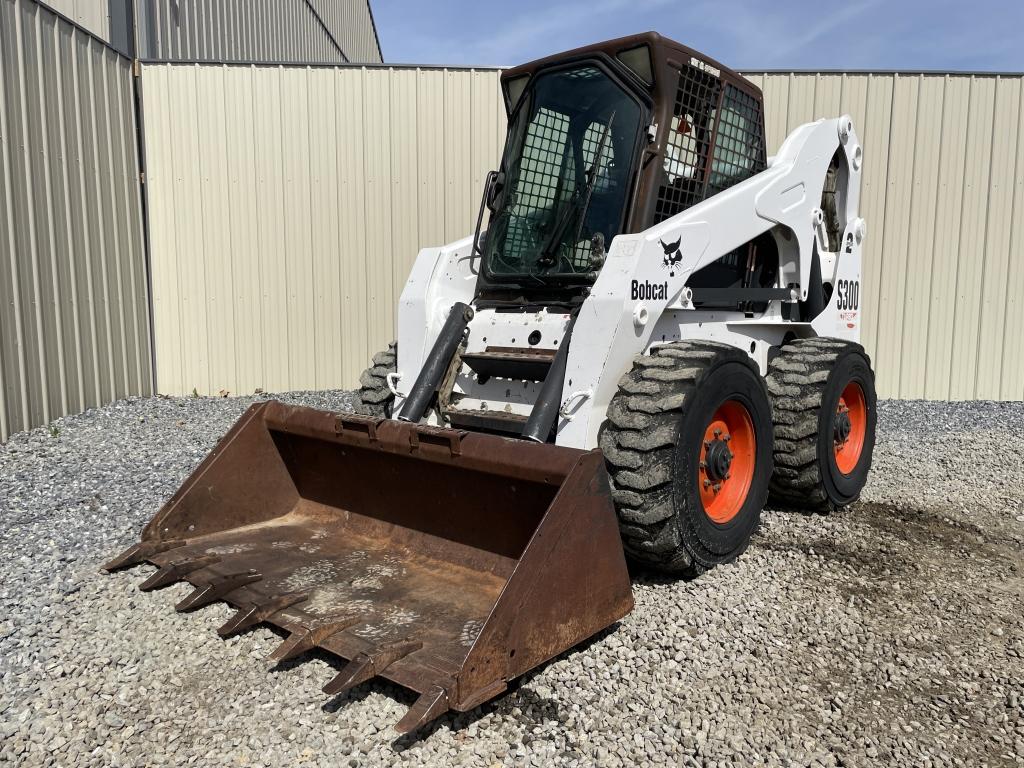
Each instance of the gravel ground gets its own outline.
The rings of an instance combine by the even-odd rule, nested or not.
[[[510,693],[468,714],[446,716],[415,738],[395,739],[390,727],[413,701],[411,692],[375,681],[329,703],[319,689],[341,666],[317,655],[268,675],[262,660],[281,639],[265,626],[223,642],[213,630],[232,613],[221,603],[191,615],[176,615],[171,605],[190,590],[181,584],[149,595],[135,590],[149,566],[103,577],[97,566],[136,539],[142,527],[252,399],[152,399],[127,400],[14,437],[0,451],[0,763],[70,765],[682,765],[1024,765],[1024,404],[882,402],[875,466],[862,502],[829,517],[768,509],[760,535],[740,561],[687,583],[635,577],[636,611],[615,628],[520,680]],[[350,401],[346,393],[291,394],[287,400],[340,410]]]

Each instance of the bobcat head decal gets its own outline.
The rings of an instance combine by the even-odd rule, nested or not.
[[[682,255],[680,249],[681,241],[681,237],[674,242],[669,244],[659,240],[664,252],[663,265],[669,269],[670,276],[675,277],[675,267],[682,261]]]

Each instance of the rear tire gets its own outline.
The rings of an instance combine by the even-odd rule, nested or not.
[[[388,345],[388,349],[373,356],[371,367],[365,370],[360,377],[359,401],[355,404],[355,411],[361,414],[391,418],[394,402],[394,395],[387,383],[387,374],[396,372],[397,364],[397,342],[393,342]]]
[[[771,474],[772,428],[770,405],[763,380],[747,355],[734,347],[706,341],[668,343],[634,359],[633,367],[621,380],[598,439],[607,461],[625,550],[633,560],[660,571],[694,576],[716,565],[733,560],[744,551],[759,524]]]
[[[874,446],[877,415],[877,401],[870,361],[860,344],[829,338],[799,339],[787,344],[769,365],[767,383],[772,399],[775,443],[774,456],[775,470],[770,487],[772,499],[786,505],[827,512],[848,505],[858,498],[867,480]]]

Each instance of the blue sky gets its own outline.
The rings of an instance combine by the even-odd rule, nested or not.
[[[482,65],[511,65],[587,43],[653,29],[701,51],[735,68],[910,69],[1024,71],[1024,0],[863,0],[806,2],[795,0],[742,0],[738,2],[687,2],[683,0],[568,0],[564,2],[516,0],[497,3],[466,0],[371,0],[386,62],[399,63]]]

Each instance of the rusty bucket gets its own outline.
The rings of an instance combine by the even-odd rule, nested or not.
[[[509,681],[602,630],[628,613],[634,604],[601,453],[291,406],[272,401],[253,405],[146,527],[139,542],[105,566],[108,571],[147,561],[160,568],[140,586],[151,590],[184,579],[196,587],[176,608],[187,611],[222,599],[239,610],[218,632],[225,636],[266,621],[289,633],[270,659],[277,663],[317,647],[349,661],[324,690],[335,695],[378,675],[419,693],[418,699],[395,728],[408,733],[450,710],[467,711],[503,692]]]

